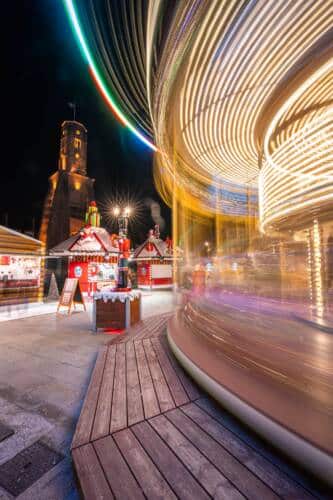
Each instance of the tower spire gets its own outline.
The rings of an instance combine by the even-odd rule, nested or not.
[[[76,121],[76,117],[77,105],[75,102],[68,102],[68,106],[73,110],[73,121]]]

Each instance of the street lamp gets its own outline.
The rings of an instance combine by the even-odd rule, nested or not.
[[[117,218],[118,226],[118,232],[120,237],[125,238],[127,237],[128,227],[129,218],[132,212],[131,207],[127,206],[123,208],[117,206],[113,208],[113,215]]]
[[[113,215],[117,218],[118,226],[118,236],[119,234],[118,242],[119,248],[118,271],[118,277],[117,290],[123,290],[127,289],[128,283],[128,262],[130,245],[130,241],[127,237],[128,229],[128,224],[129,218],[132,212],[131,207],[127,206],[121,208],[117,205],[113,210]]]

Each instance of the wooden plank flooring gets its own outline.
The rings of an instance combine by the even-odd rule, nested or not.
[[[329,498],[325,492],[288,464],[259,439],[247,430],[226,412],[216,406],[193,382],[177,363],[168,346],[165,333],[168,314],[147,319],[134,326],[124,335],[118,336],[100,350],[72,443],[72,456],[83,498],[90,500],[115,498],[120,499],[209,499],[285,499]]]

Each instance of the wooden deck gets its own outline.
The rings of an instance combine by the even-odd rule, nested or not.
[[[72,443],[72,455],[82,494],[87,500],[102,499],[158,499],[180,498],[185,499],[267,499],[282,498],[305,499],[320,495],[308,478],[299,475],[266,445],[243,427],[228,414],[214,405],[189,378],[177,363],[168,347],[165,332],[168,315],[148,319],[131,328],[126,335],[117,337],[100,350]]]

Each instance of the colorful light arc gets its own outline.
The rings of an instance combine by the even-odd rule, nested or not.
[[[82,51],[85,58],[88,63],[90,71],[95,82],[105,100],[119,121],[124,125],[138,138],[153,151],[158,151],[157,147],[146,137],[134,127],[130,121],[126,118],[110,93],[101,75],[96,66],[81,28],[78,15],[74,6],[73,0],[63,0],[72,26],[80,45]]]

